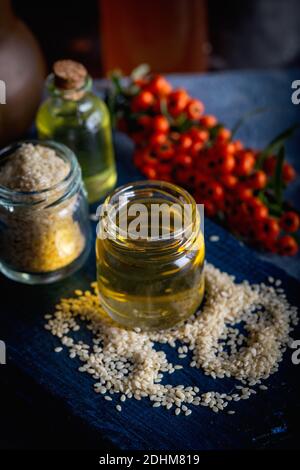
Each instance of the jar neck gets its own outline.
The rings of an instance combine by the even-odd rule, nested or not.
[[[92,78],[88,75],[83,85],[79,87],[71,89],[63,89],[56,86],[55,81],[55,75],[52,73],[47,77],[46,82],[46,88],[50,96],[63,99],[64,100],[73,101],[77,101],[83,98],[92,88]]]
[[[200,228],[200,216],[194,199],[184,190],[170,183],[155,181],[147,182],[143,181],[121,187],[108,197],[99,212],[100,220],[97,234],[98,238],[102,238],[112,245],[116,249],[129,251],[145,257],[158,255],[178,255],[192,246],[199,234]]]
[[[0,165],[4,162],[23,144],[30,143],[34,145],[42,145],[55,151],[59,157],[69,164],[69,171],[66,177],[51,187],[38,191],[32,191],[26,192],[13,190],[0,185],[0,204],[12,209],[13,207],[32,208],[36,209],[53,207],[61,203],[65,200],[73,196],[82,187],[81,170],[74,154],[71,150],[64,145],[56,142],[48,141],[41,141],[29,140],[13,144],[0,151]]]

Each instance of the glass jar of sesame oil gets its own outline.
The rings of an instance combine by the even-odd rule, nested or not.
[[[109,112],[105,104],[99,97],[92,93],[92,81],[85,68],[82,64],[69,60],[56,61],[53,67],[53,73],[47,78],[47,85],[49,96],[41,106],[37,114],[36,123],[39,139],[51,139],[63,143],[73,150],[77,157],[81,166],[84,181],[88,194],[88,199],[91,204],[105,196],[116,184],[116,171],[114,159]]]
[[[195,201],[185,190],[172,184],[164,182],[147,181],[129,184],[118,189],[105,200],[98,225],[96,247],[98,285],[101,302],[105,311],[116,321],[126,326],[146,328],[167,328],[187,318],[194,313],[201,303],[204,293],[204,264],[205,250],[203,233],[200,224],[200,215]]]

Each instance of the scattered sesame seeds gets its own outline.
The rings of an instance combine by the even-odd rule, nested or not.
[[[277,371],[285,350],[291,339],[290,334],[298,321],[296,308],[289,305],[287,299],[278,294],[277,290],[263,283],[256,285],[251,285],[246,281],[238,285],[232,277],[207,263],[205,272],[206,280],[206,301],[201,310],[201,315],[196,314],[186,321],[169,330],[155,331],[128,330],[118,326],[105,315],[99,302],[96,282],[92,287],[93,291],[75,291],[75,297],[61,299],[51,317],[47,316],[45,328],[58,338],[68,349],[71,357],[76,357],[82,362],[78,370],[91,375],[95,381],[94,388],[96,393],[104,395],[105,400],[112,401],[110,395],[119,394],[121,403],[133,398],[137,400],[148,398],[154,408],[173,409],[176,416],[182,412],[186,416],[191,414],[190,406],[200,406],[207,407],[215,413],[225,410],[228,404],[248,399],[256,393],[255,386],[262,390],[268,389],[261,382]],[[200,369],[207,375],[215,379],[217,383],[227,376],[240,381],[233,392],[221,393],[213,390],[201,393],[198,386],[174,385],[162,383],[162,379],[184,367],[170,363],[164,351],[159,350],[158,344],[167,344],[171,347],[177,349],[178,355],[186,357],[188,352],[193,356],[190,366]],[[92,334],[92,345],[72,338],[72,332],[84,328],[84,324]],[[241,323],[245,332],[241,333],[238,328]],[[232,410],[226,411],[228,415],[235,414]],[[121,405],[116,405],[116,410],[121,411]],[[222,292],[227,292],[227,297],[222,296]]]
[[[61,347],[57,347],[53,350],[57,353],[58,353],[62,351],[64,349]]]
[[[211,235],[209,238],[210,241],[213,242],[218,242],[220,239],[220,237],[216,235]]]

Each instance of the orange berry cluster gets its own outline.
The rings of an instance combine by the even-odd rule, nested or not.
[[[147,178],[173,182],[184,187],[193,194],[197,202],[205,205],[206,215],[220,220],[236,235],[260,248],[284,255],[295,255],[299,249],[295,232],[299,229],[300,222],[298,214],[281,204],[275,204],[272,189],[277,162],[276,155],[270,155],[260,163],[261,152],[244,146],[240,140],[233,140],[231,131],[218,122],[216,116],[204,114],[204,106],[201,101],[190,97],[185,89],[173,89],[170,83],[162,75],[147,75],[131,81],[122,94],[120,104],[117,108],[117,122],[119,129],[128,133],[135,142],[134,163]],[[283,162],[281,173],[282,182],[284,187],[296,177],[294,169],[288,162]]]

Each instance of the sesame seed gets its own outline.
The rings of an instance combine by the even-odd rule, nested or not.
[[[220,239],[220,237],[216,235],[211,235],[209,238],[210,241],[213,242],[218,242]]]
[[[96,215],[98,214],[92,213],[89,215],[90,220],[94,222],[100,221],[99,220],[99,216]]]
[[[122,411],[122,409],[121,405],[116,405],[116,410],[120,412]]]
[[[268,390],[268,387],[264,385],[260,385],[259,387],[260,389],[266,391],[264,390]]]
[[[57,353],[61,352],[63,349],[62,347],[56,347],[54,351]]]

